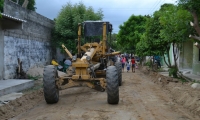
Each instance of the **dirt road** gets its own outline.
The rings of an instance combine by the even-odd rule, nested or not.
[[[128,73],[126,72],[122,73],[123,83],[120,87],[120,100],[118,105],[111,105],[107,104],[107,92],[100,92],[84,87],[71,88],[66,90],[60,91],[60,99],[58,103],[52,105],[46,104],[45,100],[42,100],[36,104],[33,108],[29,110],[24,112],[13,118],[10,120],[71,120],[76,120],[74,119],[83,120],[199,120],[200,118],[196,116],[190,112],[181,105],[174,102],[173,96],[169,92],[168,90],[164,89],[157,84],[154,83],[150,78],[139,71],[136,71],[136,73]]]

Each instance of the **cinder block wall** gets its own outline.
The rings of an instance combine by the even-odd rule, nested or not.
[[[193,49],[193,67],[192,65],[193,70],[192,73],[198,75],[200,75],[200,63],[199,58],[200,56],[199,55],[200,53],[198,52],[200,52],[198,48],[194,46]]]
[[[183,42],[182,47],[181,51],[180,49],[180,54],[179,59],[180,57],[179,62],[180,62],[179,67],[185,69],[192,69],[193,59],[193,42],[188,40],[189,41]]]
[[[4,33],[4,79],[7,79],[14,78],[17,65],[17,58],[21,58],[22,64],[24,71],[26,71],[31,67],[37,64],[41,64],[45,65],[50,64],[52,50],[51,49],[50,41],[51,37],[51,31],[55,23],[51,20],[33,11],[27,10],[25,9],[13,2],[8,0],[5,0],[4,5],[4,13],[12,16],[28,21],[24,23],[23,24],[23,29],[21,30],[5,30]]]

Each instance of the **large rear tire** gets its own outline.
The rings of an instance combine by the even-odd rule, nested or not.
[[[43,88],[45,100],[46,100],[46,103],[50,104],[57,103],[59,100],[59,91],[56,85],[56,79],[58,76],[57,70],[55,66],[51,65],[46,66],[44,67],[43,80],[43,84],[44,88]]]
[[[118,81],[118,77],[117,73],[118,74],[117,70],[115,66],[109,66],[107,69],[106,74],[107,90],[107,102],[110,104],[118,104],[119,100],[119,88]]]
[[[115,65],[117,69],[118,74],[118,78],[119,86],[123,85],[122,84],[122,63],[120,62],[116,62]]]

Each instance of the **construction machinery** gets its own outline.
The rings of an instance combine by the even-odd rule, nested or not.
[[[67,89],[68,88],[78,86],[87,86],[91,88],[96,89],[100,91],[107,91],[107,102],[110,104],[118,104],[119,100],[119,87],[122,83],[122,67],[121,62],[113,62],[113,56],[120,54],[120,52],[116,52],[110,47],[109,43],[110,41],[108,39],[111,34],[112,30],[112,26],[109,22],[95,21],[86,21],[81,24],[78,24],[78,30],[77,49],[78,53],[73,56],[66,47],[62,45],[63,48],[72,60],[72,74],[66,77],[62,77],[58,76],[57,70],[55,66],[51,65],[45,66],[44,71],[43,83],[44,85],[44,95],[45,99],[48,104],[57,103],[59,99],[59,90]],[[82,41],[81,42],[82,37],[85,44],[81,45]],[[83,33],[83,35],[80,34]]]

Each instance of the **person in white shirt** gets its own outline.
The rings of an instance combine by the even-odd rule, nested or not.
[[[121,59],[119,55],[117,57],[117,62],[121,62],[120,59]]]
[[[130,62],[128,60],[127,65],[127,72],[129,72],[130,68]]]

